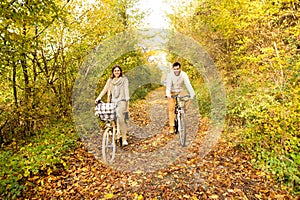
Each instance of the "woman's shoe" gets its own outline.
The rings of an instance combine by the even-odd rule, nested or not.
[[[128,143],[125,139],[122,143],[122,146],[127,146],[128,144]]]

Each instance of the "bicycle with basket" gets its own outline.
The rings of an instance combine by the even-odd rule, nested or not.
[[[115,157],[116,149],[116,140],[122,138],[117,138],[116,135],[121,135],[119,134],[120,132],[119,127],[117,123],[117,118],[116,113],[117,103],[105,103],[101,101],[98,101],[95,110],[95,115],[99,117],[101,121],[105,121],[105,128],[102,139],[102,156],[105,163],[109,164],[113,162]]]

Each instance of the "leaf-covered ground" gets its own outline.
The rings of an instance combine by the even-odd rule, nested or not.
[[[70,155],[68,161],[69,167],[65,171],[61,165],[52,175],[43,174],[31,178],[30,181],[38,185],[29,189],[21,198],[26,199],[296,199],[284,191],[279,189],[270,176],[254,168],[251,164],[249,155],[240,148],[228,142],[229,134],[224,133],[215,147],[209,153],[201,155],[199,149],[208,130],[208,120],[200,118],[196,121],[189,118],[195,115],[192,111],[188,117],[188,124],[195,129],[188,129],[197,133],[188,142],[188,147],[180,147],[176,137],[168,133],[166,116],[166,112],[161,110],[156,112],[151,111],[152,107],[166,106],[166,102],[163,98],[163,90],[156,90],[148,99],[131,106],[131,121],[135,123],[129,131],[129,146],[119,149],[116,159],[119,167],[105,165],[101,160],[101,155],[97,149],[101,149],[100,143],[91,141],[101,139],[101,135],[83,139],[79,149]],[[165,163],[163,167],[153,160],[139,160],[138,155],[147,155],[151,152],[158,156],[155,152],[174,141],[173,150],[171,147],[165,150],[179,151],[177,159]],[[129,158],[124,156],[136,155]],[[143,130],[142,134],[136,134]],[[131,166],[130,170],[125,166]],[[138,166],[145,162],[143,166]]]

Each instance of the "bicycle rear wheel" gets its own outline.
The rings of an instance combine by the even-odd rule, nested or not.
[[[186,142],[186,124],[184,112],[180,112],[177,116],[178,116],[177,118],[178,126],[178,130],[180,138],[180,144],[181,146],[185,146]]]
[[[104,162],[108,164],[112,163],[114,159],[116,150],[115,135],[115,128],[107,128],[104,132],[102,142],[102,154]]]

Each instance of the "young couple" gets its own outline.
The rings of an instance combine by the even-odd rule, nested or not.
[[[128,81],[127,77],[123,75],[122,70],[120,66],[117,65],[112,68],[111,75],[103,89],[99,95],[96,99],[96,103],[107,93],[109,102],[118,103],[116,112],[117,116],[118,124],[120,128],[122,140],[122,145],[124,146],[128,145],[127,138],[127,132],[128,126],[125,119],[126,113],[128,114],[129,102],[129,92]],[[166,95],[168,99],[169,117],[169,123],[170,127],[169,132],[174,134],[175,104],[175,99],[171,96],[179,94],[182,96],[187,94],[184,89],[184,85],[185,85],[189,93],[191,99],[195,98],[195,93],[188,77],[186,73],[183,70],[182,72],[180,63],[176,62],[173,65],[173,70],[167,75],[166,84]],[[120,101],[124,99],[126,101]]]

